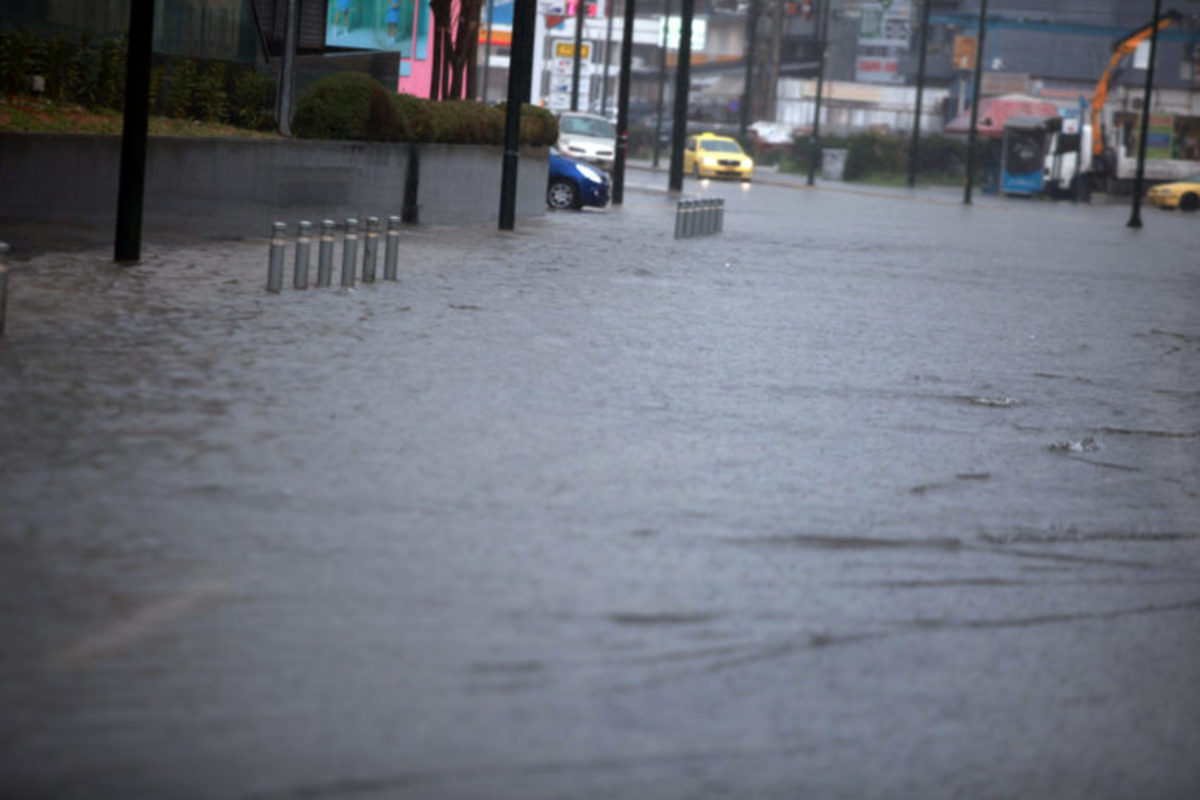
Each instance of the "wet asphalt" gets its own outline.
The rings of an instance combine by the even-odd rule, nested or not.
[[[814,190],[766,173],[754,185],[687,183],[686,193],[726,198],[723,234],[676,241],[664,175],[632,172],[625,207],[519,221],[517,232],[422,226],[404,231],[399,282],[266,294],[267,240],[194,240],[181,228],[148,240],[141,265],[116,268],[88,231],[9,226],[15,251],[0,380],[0,796],[27,798],[432,798],[498,800],[761,798],[1197,798],[1200,782],[1200,217],[1144,208],[1142,231],[1127,229],[1128,207],[977,198],[968,209],[955,190],[902,191],[824,184]]]

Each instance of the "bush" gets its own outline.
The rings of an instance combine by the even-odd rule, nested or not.
[[[506,120],[504,104],[491,106],[474,101],[460,100],[432,101],[407,95],[393,95],[367,74],[359,72],[341,72],[321,78],[302,94],[297,105],[293,127],[296,135],[305,138],[454,143],[499,144],[503,142]],[[551,111],[525,104],[522,108],[520,138],[523,144],[542,146],[553,144],[558,136],[557,121]]]
[[[293,121],[293,131],[298,137],[320,139],[387,139],[391,135],[394,124],[391,105],[386,90],[378,81],[365,73],[347,71],[333,74],[320,79],[301,95],[296,105]]]
[[[851,136],[848,144],[844,175],[846,181],[881,175],[897,175],[907,173],[907,145],[903,137],[867,131]]]

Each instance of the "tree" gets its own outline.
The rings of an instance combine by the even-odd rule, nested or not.
[[[431,0],[430,7],[434,20],[434,47],[430,91],[430,99],[462,99],[475,96],[476,71],[473,67],[477,54],[480,16],[483,0]]]

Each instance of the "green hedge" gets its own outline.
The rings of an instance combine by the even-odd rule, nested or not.
[[[844,180],[886,180],[907,176],[910,134],[866,131],[846,137],[822,136],[820,143],[822,149],[846,149],[847,155],[844,170]],[[918,150],[917,176],[934,181],[961,179],[964,175],[966,159],[966,142],[962,139],[938,135],[922,135]],[[809,164],[812,140],[810,136],[797,136],[790,151],[781,165],[785,171],[806,172]],[[986,142],[978,141],[975,152],[976,178],[982,178],[986,159]]]
[[[302,94],[297,103],[293,125],[293,132],[301,138],[491,144],[502,144],[506,118],[504,104],[491,106],[473,101],[431,101],[407,95],[392,94],[379,82],[365,73],[346,71],[321,78]],[[521,143],[548,147],[557,140],[557,121],[549,111],[525,104],[521,114]]]
[[[0,34],[0,87],[7,94],[32,94],[32,78],[39,75],[45,83],[41,95],[53,101],[75,103],[90,109],[122,110],[124,101],[126,40],[122,37],[94,42],[89,38],[39,37],[23,29]],[[260,130],[273,128],[274,81],[271,76],[244,65],[213,61],[201,61],[156,55],[151,75],[151,110],[158,115],[230,124]]]

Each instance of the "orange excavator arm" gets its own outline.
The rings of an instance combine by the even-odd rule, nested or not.
[[[1092,147],[1094,156],[1099,157],[1103,155],[1105,145],[1104,139],[1100,134],[1100,115],[1107,98],[1110,82],[1114,72],[1122,58],[1136,50],[1139,45],[1153,34],[1155,26],[1152,20],[1115,43],[1112,56],[1093,93],[1090,112],[1093,138]],[[1160,31],[1170,25],[1180,21],[1182,15],[1173,9],[1160,15],[1157,28]]]

